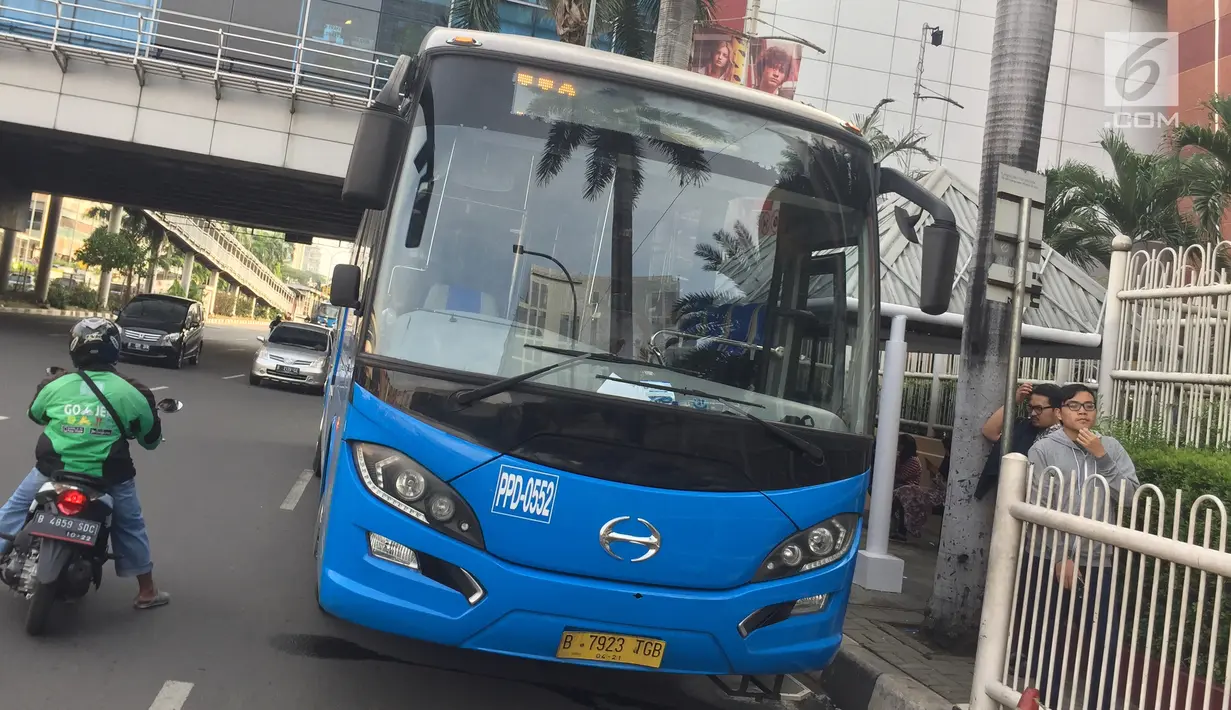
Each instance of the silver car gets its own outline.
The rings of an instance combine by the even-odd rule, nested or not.
[[[249,383],[255,387],[267,381],[306,387],[318,392],[323,393],[333,350],[333,336],[330,329],[314,324],[283,322],[271,329],[269,336],[257,336],[263,345],[256,353],[250,372]]]

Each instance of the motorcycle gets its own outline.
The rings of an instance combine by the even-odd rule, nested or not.
[[[21,531],[12,536],[0,534],[12,544],[8,553],[0,557],[0,581],[29,601],[25,624],[27,634],[34,636],[42,634],[47,625],[55,601],[76,601],[85,596],[92,584],[96,590],[100,587],[105,563],[118,558],[109,549],[109,531],[113,502],[100,478],[59,470],[38,491]],[[160,412],[171,413],[183,409],[183,403],[174,399],[162,399],[155,404]],[[65,371],[61,367],[47,368],[48,375],[57,375]]]

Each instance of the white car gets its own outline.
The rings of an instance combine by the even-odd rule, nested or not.
[[[322,394],[332,360],[333,338],[331,330],[323,326],[286,321],[272,328],[268,336],[257,336],[263,345],[257,352],[252,364],[249,379],[251,385],[258,386],[267,381],[277,382],[309,388]]]

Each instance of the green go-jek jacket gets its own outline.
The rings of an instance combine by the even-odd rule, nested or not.
[[[46,476],[62,471],[98,477],[111,484],[126,481],[136,476],[128,441],[98,398],[76,372],[68,372],[43,380],[29,409],[29,418],[45,427],[36,447],[36,467]],[[152,392],[136,380],[122,376],[113,369],[88,370],[87,374],[123,421],[123,429],[146,449],[155,449],[161,441],[161,426]]]

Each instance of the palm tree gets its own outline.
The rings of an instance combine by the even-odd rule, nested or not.
[[[683,189],[704,184],[710,171],[708,158],[701,148],[686,143],[690,138],[727,143],[731,139],[722,131],[702,121],[651,106],[635,96],[631,98],[614,90],[604,90],[594,101],[578,104],[554,94],[545,94],[536,99],[531,111],[534,115],[554,117],[536,171],[536,178],[542,186],[555,179],[579,148],[585,147],[588,151],[582,197],[593,202],[609,188],[613,191],[610,311],[611,315],[610,352],[621,355],[630,352],[633,344],[632,301],[633,212],[644,185],[642,158],[651,148],[664,158]],[[596,127],[611,124],[635,126],[635,133]]]
[[[874,159],[878,164],[893,156],[902,156],[918,155],[934,163],[937,158],[924,146],[928,136],[916,128],[892,137],[883,130],[884,117],[882,109],[896,99],[886,98],[880,101],[868,115],[855,115],[851,121],[861,130],[863,138],[872,146]]]
[[[1186,163],[1177,156],[1137,152],[1119,132],[1105,131],[1099,143],[1113,164],[1110,178],[1088,165],[1070,162],[1048,171],[1048,193],[1044,224],[1044,240],[1058,252],[1083,267],[1109,263],[1112,239],[1119,233],[1136,242],[1155,241],[1179,248],[1198,242],[1200,231],[1182,213],[1179,202],[1190,188],[1186,183]]]
[[[686,26],[685,31],[673,30],[672,18],[685,17],[686,5],[695,4],[696,19],[706,21],[713,17],[714,0],[596,0],[595,35],[610,32],[614,51],[645,60],[653,43],[650,28],[659,26],[660,20],[670,26],[666,33],[660,31],[660,35],[676,45],[687,41],[688,48],[682,52],[682,63],[677,51],[656,60],[674,66],[686,66],[691,48],[692,22],[674,21]],[[585,44],[589,21],[590,0],[547,0],[547,8],[555,20],[559,37],[564,42],[580,45]],[[502,27],[498,12],[500,0],[454,0],[450,26],[498,33]]]
[[[935,640],[957,644],[976,640],[980,619],[992,515],[991,503],[976,501],[972,495],[989,448],[979,432],[984,420],[997,408],[996,397],[986,395],[1006,390],[1010,307],[987,300],[988,271],[994,259],[998,166],[1003,163],[1034,172],[1037,164],[1058,0],[999,0],[997,6],[979,196],[979,225],[960,351],[962,367],[959,375],[950,477],[932,595],[925,619]]]
[[[1176,153],[1190,148],[1199,151],[1184,165],[1188,194],[1192,199],[1192,210],[1202,228],[1211,235],[1219,235],[1231,192],[1231,140],[1225,128],[1231,120],[1231,96],[1214,96],[1204,104],[1209,112],[1210,125],[1182,124],[1170,132],[1170,142]],[[1215,130],[1220,123],[1223,129]]]

